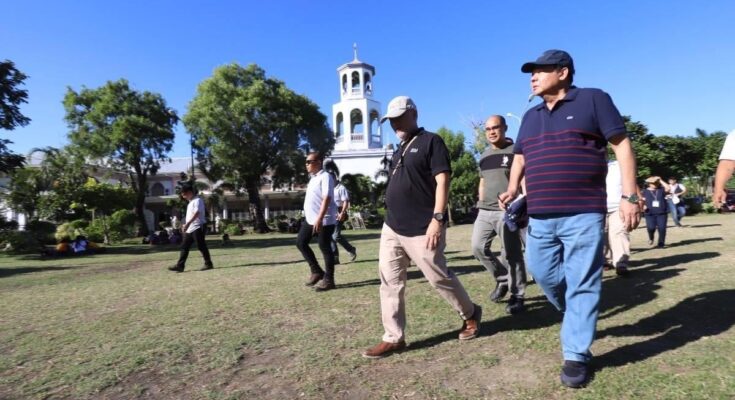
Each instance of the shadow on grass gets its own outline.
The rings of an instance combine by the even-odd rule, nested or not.
[[[31,267],[11,268],[7,269],[3,268],[0,268],[0,278],[3,278],[15,275],[33,273],[37,272],[52,271],[56,271],[72,269],[74,267],[66,267],[50,266],[45,267]]]
[[[721,241],[724,239],[721,237],[708,237],[710,238],[694,239],[688,239],[666,245],[666,248],[673,248],[698,243],[714,241]],[[651,250],[658,249],[655,247],[647,247],[649,248],[636,249],[630,252],[633,254],[640,253]]]
[[[700,225],[687,225],[686,228],[700,228],[711,227],[722,226],[722,224],[702,224]]]
[[[651,301],[658,297],[655,291],[662,286],[657,283],[677,276],[685,268],[666,269],[670,267],[718,257],[721,253],[713,252],[684,254],[646,260],[637,260],[630,263],[631,267],[638,265],[652,265],[640,268],[631,268],[631,275],[630,279],[614,278],[604,280],[600,305],[600,311],[601,319],[610,317]],[[481,329],[482,335],[489,336],[505,331],[538,329],[548,327],[560,322],[563,314],[557,311],[543,295],[526,298],[526,311],[521,314],[505,316],[481,323]],[[433,346],[448,340],[457,340],[457,331],[452,331],[411,343],[409,349],[419,349]],[[477,271],[485,271],[484,267],[468,267]]]
[[[614,277],[606,278],[603,282],[603,293],[600,302],[600,320],[605,319],[630,310],[638,306],[652,301],[658,297],[656,291],[661,288],[660,282],[678,276],[686,268],[669,268],[675,266],[680,267],[690,263],[719,257],[721,253],[715,252],[680,254],[663,257],[640,260],[631,260],[629,263],[631,274],[629,279]],[[637,266],[649,265],[644,267]]]
[[[674,306],[657,314],[640,320],[633,324],[608,328],[598,333],[598,337],[614,336],[618,337],[627,336],[644,336],[659,335],[649,339],[617,348],[596,358],[596,363],[603,368],[616,367],[645,360],[665,352],[673,350],[704,337],[717,335],[731,328],[735,322],[735,304],[732,300],[735,296],[735,290],[730,289],[702,293],[686,298]]]
[[[215,267],[219,269],[234,268],[248,267],[263,266],[278,266],[291,264],[295,264],[304,262],[305,261],[300,259],[298,260],[287,261],[275,262],[260,262],[244,264],[232,265],[224,267]]]
[[[457,267],[448,267],[456,276],[485,271],[484,267],[478,266],[455,266]],[[339,289],[353,288],[374,285],[380,285],[380,280],[376,278],[377,279],[370,279],[362,281],[353,282],[342,284],[338,284],[335,286]],[[412,265],[407,272],[407,281],[411,280],[424,278],[423,273],[416,267]]]

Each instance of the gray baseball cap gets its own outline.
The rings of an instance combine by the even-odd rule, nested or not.
[[[387,119],[400,117],[406,110],[411,109],[416,109],[416,106],[414,102],[410,97],[406,96],[397,96],[390,101],[387,107],[386,114],[380,119],[380,123],[383,123]]]

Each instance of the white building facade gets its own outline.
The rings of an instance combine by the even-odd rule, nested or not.
[[[332,106],[332,126],[334,131],[336,142],[334,150],[331,156],[339,168],[341,174],[362,174],[374,180],[378,180],[379,173],[384,167],[382,163],[387,154],[389,157],[392,151],[385,148],[380,124],[381,104],[373,98],[374,92],[374,85],[375,67],[359,60],[357,56],[357,50],[355,45],[353,60],[337,68],[339,83],[340,101]]]

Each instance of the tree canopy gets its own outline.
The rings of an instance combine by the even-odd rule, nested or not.
[[[267,77],[263,69],[254,64],[246,67],[234,63],[218,67],[210,78],[205,79],[199,86],[183,120],[187,130],[192,134],[200,168],[207,170],[209,175],[232,182],[237,189],[244,188],[247,192],[250,203],[255,209],[254,221],[259,232],[267,231],[259,196],[262,177],[269,173],[274,186],[289,182],[302,172],[305,153],[313,149],[328,155],[334,144],[334,138],[319,107],[306,97],[293,92],[282,81]]]
[[[8,130],[12,130],[17,127],[27,125],[31,120],[20,112],[20,104],[27,103],[28,95],[27,90],[20,88],[24,83],[27,76],[16,68],[12,61],[6,60],[0,62],[0,129]],[[0,172],[9,172],[24,165],[24,157],[10,151],[6,146],[12,142],[7,139],[0,139]]]
[[[442,126],[436,133],[441,136],[448,148],[451,162],[452,173],[452,177],[449,194],[450,210],[464,209],[465,210],[475,205],[477,199],[477,195],[479,180],[477,161],[469,151],[465,148],[465,138],[462,132],[454,132]]]
[[[172,149],[174,138],[174,127],[178,119],[176,113],[166,105],[164,98],[159,94],[146,91],[140,92],[131,88],[127,80],[121,79],[117,81],[109,81],[101,87],[96,89],[83,88],[78,92],[68,88],[64,99],[65,117],[70,129],[69,138],[73,146],[86,156],[105,162],[110,166],[127,174],[130,180],[130,185],[136,195],[135,213],[140,225],[139,235],[146,235],[148,231],[143,212],[144,203],[148,182],[148,176],[155,175],[160,167],[160,162],[169,160],[167,155]]]

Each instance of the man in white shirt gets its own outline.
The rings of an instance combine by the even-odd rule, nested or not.
[[[674,223],[676,227],[680,227],[684,226],[680,222],[686,212],[683,202],[683,197],[687,191],[686,187],[678,182],[677,178],[672,176],[668,179],[669,189],[666,198],[668,209],[671,214]]]
[[[307,171],[311,177],[308,185],[304,202],[304,212],[305,220],[301,225],[297,239],[297,247],[309,265],[311,274],[306,282],[306,286],[314,286],[316,291],[327,291],[335,288],[334,277],[334,255],[331,245],[336,222],[336,205],[333,200],[334,178],[322,168],[323,156],[317,152],[312,152],[307,155],[306,166]],[[319,247],[324,258],[325,270],[321,268],[309,244],[314,236],[318,237]]]
[[[332,176],[335,181],[334,195],[334,199],[337,209],[337,220],[332,238],[332,248],[334,255],[336,265],[341,263],[339,256],[338,245],[340,245],[349,253],[351,263],[356,259],[356,248],[350,244],[347,240],[341,233],[343,227],[342,222],[346,220],[348,215],[348,211],[350,204],[350,199],[348,190],[339,180],[339,170],[336,164],[332,160],[325,162],[324,169]]]
[[[726,187],[727,183],[732,176],[735,169],[735,130],[732,130],[727,137],[720,156],[720,160],[716,171],[713,198],[713,202],[717,208],[724,206],[726,201],[727,196]]]
[[[204,201],[200,197],[195,195],[192,185],[184,185],[181,190],[182,197],[188,201],[187,209],[184,223],[181,228],[184,234],[179,259],[176,265],[168,268],[170,271],[179,272],[183,272],[185,268],[185,264],[192,244],[195,242],[204,259],[204,266],[198,270],[202,271],[211,270],[213,266],[205,240],[206,218]]]

